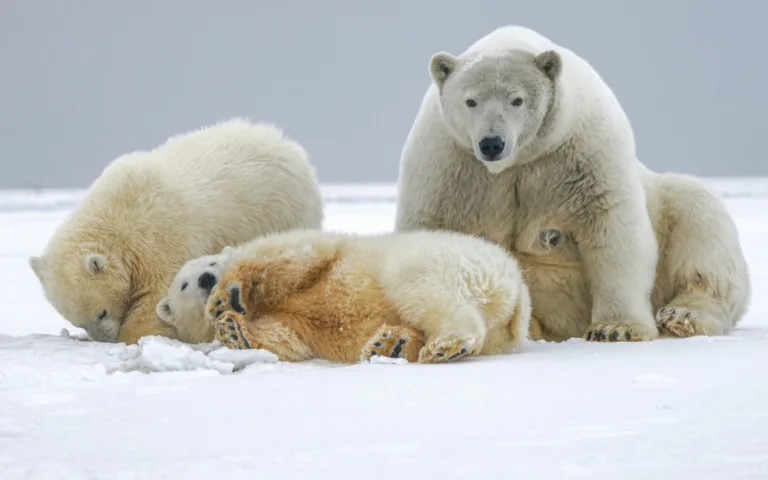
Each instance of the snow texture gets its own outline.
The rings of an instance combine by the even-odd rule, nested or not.
[[[748,316],[737,329],[722,337],[661,340],[647,343],[591,344],[577,338],[561,344],[531,343],[524,352],[442,365],[417,365],[383,359],[347,367],[326,362],[282,363],[265,351],[227,351],[215,343],[191,346],[152,336],[133,346],[92,342],[54,312],[27,265],[27,257],[41,251],[52,232],[83,192],[0,193],[0,297],[7,310],[0,321],[0,479],[17,479],[383,479],[466,478],[711,479],[768,478],[768,337],[768,273],[768,252],[763,243],[768,234],[768,181],[761,179],[717,181],[717,186],[735,217],[750,266],[755,295]],[[394,185],[324,188],[328,205],[326,228],[371,233],[391,230],[394,218]]]

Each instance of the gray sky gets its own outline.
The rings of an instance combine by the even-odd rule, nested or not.
[[[597,0],[503,1],[499,0],[273,1],[136,0],[129,2],[97,0],[10,0],[0,2],[0,157],[6,174],[0,177],[0,188],[49,187],[86,187],[114,157],[130,150],[152,148],[169,136],[237,115],[275,122],[307,148],[323,182],[396,182],[400,151],[429,80],[427,67],[430,56],[441,49],[457,54],[481,36],[506,23],[529,26],[588,59],[614,90],[634,124],[641,160],[654,169],[686,172],[706,176],[767,175],[768,165],[763,148],[768,101],[764,91],[768,70],[764,50],[768,45],[768,1],[709,2],[698,0]]]

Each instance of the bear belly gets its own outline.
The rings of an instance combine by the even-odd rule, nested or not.
[[[580,255],[576,243],[568,232],[555,229],[530,228],[525,230],[517,237],[512,246],[511,253],[519,263],[530,292],[532,304],[532,319],[530,333],[532,340],[562,341],[574,337],[582,337],[591,320],[591,302],[588,288],[584,280]]]

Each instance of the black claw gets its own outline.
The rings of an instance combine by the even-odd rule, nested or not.
[[[377,352],[372,350],[371,353],[370,351],[371,356],[375,356],[379,354]]]
[[[223,311],[221,310],[216,310],[214,313],[214,317],[217,318],[223,314]]]
[[[231,331],[235,331],[237,330],[235,326],[233,325],[229,325],[228,324],[227,329]]]
[[[244,308],[241,303],[240,294],[240,287],[230,287],[230,305],[232,309],[241,314],[245,314],[246,312]]]
[[[613,331],[615,332],[611,333],[610,338],[611,341],[617,341],[619,336],[619,332],[617,331]]]
[[[588,331],[586,335],[586,340],[591,342],[593,334],[591,331]]]
[[[399,358],[402,351],[402,347],[405,342],[398,342],[393,349],[390,355],[390,358]]]
[[[468,351],[467,350],[466,348],[462,348],[460,351],[460,354],[464,354]]]
[[[219,306],[223,303],[222,298],[221,300],[220,298],[216,300],[215,305],[215,306]]]
[[[626,340],[627,341],[631,341],[631,333],[628,331],[626,331],[624,335]]]
[[[456,359],[457,358],[462,356],[463,354],[463,350],[462,352],[458,352],[453,355],[450,357],[449,357],[447,361],[451,361]]]
[[[238,341],[239,340],[239,336],[236,334],[231,334],[230,337],[230,339],[234,341]]]
[[[373,344],[374,347],[381,347],[382,345],[383,344],[379,341],[378,341]]]
[[[228,323],[229,324],[234,325],[234,319],[232,317],[228,316],[224,318],[224,322]]]
[[[436,355],[438,357],[443,357],[444,355],[445,354],[441,352],[437,352]]]
[[[404,338],[400,338],[398,342],[401,345],[405,344],[407,341],[408,340]]]
[[[685,314],[684,318],[687,320],[689,320],[690,319],[692,315],[691,312],[689,312]]]

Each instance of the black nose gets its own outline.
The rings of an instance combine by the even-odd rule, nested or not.
[[[208,291],[212,290],[215,285],[217,281],[216,277],[212,274],[208,272],[203,272],[198,279],[198,284],[201,289]]]
[[[497,159],[504,149],[505,143],[500,136],[494,136],[492,137],[486,137],[481,140],[479,144],[479,148],[481,152],[487,159],[492,161]]]

